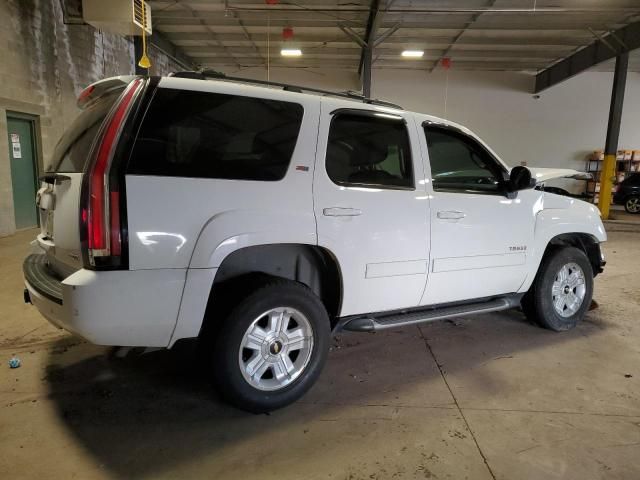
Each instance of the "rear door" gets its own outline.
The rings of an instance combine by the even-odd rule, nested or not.
[[[418,304],[426,282],[429,247],[429,203],[425,191],[424,174],[415,123],[412,115],[371,106],[370,110],[349,108],[346,103],[323,99],[314,180],[314,207],[317,223],[319,245],[326,248],[336,256],[342,271],[344,293],[341,316],[414,307]]]
[[[36,202],[39,208],[41,231],[37,239],[40,246],[47,252],[50,266],[63,277],[67,276],[82,267],[82,260],[80,248],[80,195],[84,170],[89,159],[93,145],[100,132],[101,126],[127,84],[119,81],[107,89],[105,93],[92,100],[65,132],[56,146],[42,183],[36,197]]]

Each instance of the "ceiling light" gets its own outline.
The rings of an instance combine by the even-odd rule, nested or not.
[[[282,48],[281,51],[281,55],[287,57],[297,57],[302,55],[302,51],[300,49],[290,48]]]
[[[404,50],[402,53],[402,57],[419,58],[423,56],[424,55],[424,51],[420,50]]]

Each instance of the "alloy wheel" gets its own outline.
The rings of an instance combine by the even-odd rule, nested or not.
[[[640,213],[640,197],[632,197],[626,201],[626,209],[631,213]]]
[[[313,349],[313,330],[310,322],[306,316],[296,309],[288,307],[278,307],[265,312],[259,316],[250,324],[243,337],[239,351],[239,365],[244,379],[254,388],[265,391],[271,391],[281,389],[287,386],[301,375],[309,362]]]
[[[586,287],[584,273],[580,266],[572,262],[562,266],[556,275],[555,280],[552,286],[552,296],[553,306],[557,314],[565,318],[572,316],[580,309],[584,300],[586,292]]]

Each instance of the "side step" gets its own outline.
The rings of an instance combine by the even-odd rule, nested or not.
[[[520,306],[521,293],[498,298],[471,303],[434,307],[418,310],[405,311],[400,313],[360,316],[345,319],[338,329],[350,331],[363,332],[377,331],[392,328],[423,323],[457,317],[506,310]]]

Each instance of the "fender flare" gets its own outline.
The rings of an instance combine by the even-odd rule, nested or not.
[[[317,246],[317,239],[314,214],[303,215],[293,220],[275,212],[256,210],[232,210],[220,213],[210,218],[203,227],[199,234],[189,263],[176,323],[169,344],[169,348],[179,339],[197,337],[201,328],[209,298],[219,267],[228,256],[237,250],[253,246],[288,243]]]
[[[586,217],[583,209],[576,213],[570,209],[546,209],[539,212],[536,216],[533,247],[526,277],[518,292],[525,292],[529,289],[536,275],[544,254],[549,244],[560,235],[575,234],[588,235],[600,243],[608,240],[598,210],[590,205]]]

